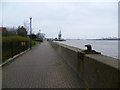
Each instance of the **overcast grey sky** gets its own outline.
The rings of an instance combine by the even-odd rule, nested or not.
[[[0,24],[6,27],[10,27],[22,25],[25,23],[23,22],[29,22],[29,17],[32,16],[33,32],[36,33],[40,30],[46,34],[46,37],[51,37],[55,38],[59,32],[59,29],[60,27],[63,35],[62,37],[65,38],[73,38],[77,39],[78,38],[82,39],[91,38],[97,38],[113,36],[117,37],[118,35],[118,3],[116,2],[3,2],[5,3],[1,3],[0,6],[3,5],[0,7],[0,11],[2,7],[2,18],[1,16],[0,16],[3,20],[3,24],[1,21]]]

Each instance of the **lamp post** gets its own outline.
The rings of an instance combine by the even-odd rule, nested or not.
[[[30,17],[30,48],[32,48],[32,17]]]

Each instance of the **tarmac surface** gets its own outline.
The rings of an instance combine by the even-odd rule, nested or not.
[[[42,43],[34,47],[34,48],[23,55],[16,59],[12,62],[10,64],[6,65],[2,68],[2,87],[5,88],[85,88],[86,86],[82,80],[72,71],[70,67],[65,64],[63,59],[58,55],[49,43],[49,42],[46,41]]]

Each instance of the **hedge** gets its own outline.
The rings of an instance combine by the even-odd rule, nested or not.
[[[28,49],[30,46],[30,39],[26,37],[16,36],[10,36],[8,37],[3,37],[2,40],[2,62],[3,62],[9,58],[14,56],[14,55],[18,54],[23,51]],[[35,45],[36,44],[35,41],[32,41],[32,45]]]

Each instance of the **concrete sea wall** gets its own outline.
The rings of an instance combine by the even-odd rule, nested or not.
[[[109,57],[99,54],[84,54],[84,56],[79,55],[80,52],[84,50],[77,48],[66,45],[59,43],[51,41],[50,42],[50,43],[52,46],[69,66],[71,67],[80,78],[81,79],[85,82],[89,89],[90,88],[118,88],[120,84],[119,79],[120,72],[120,68],[118,66],[120,60]]]

